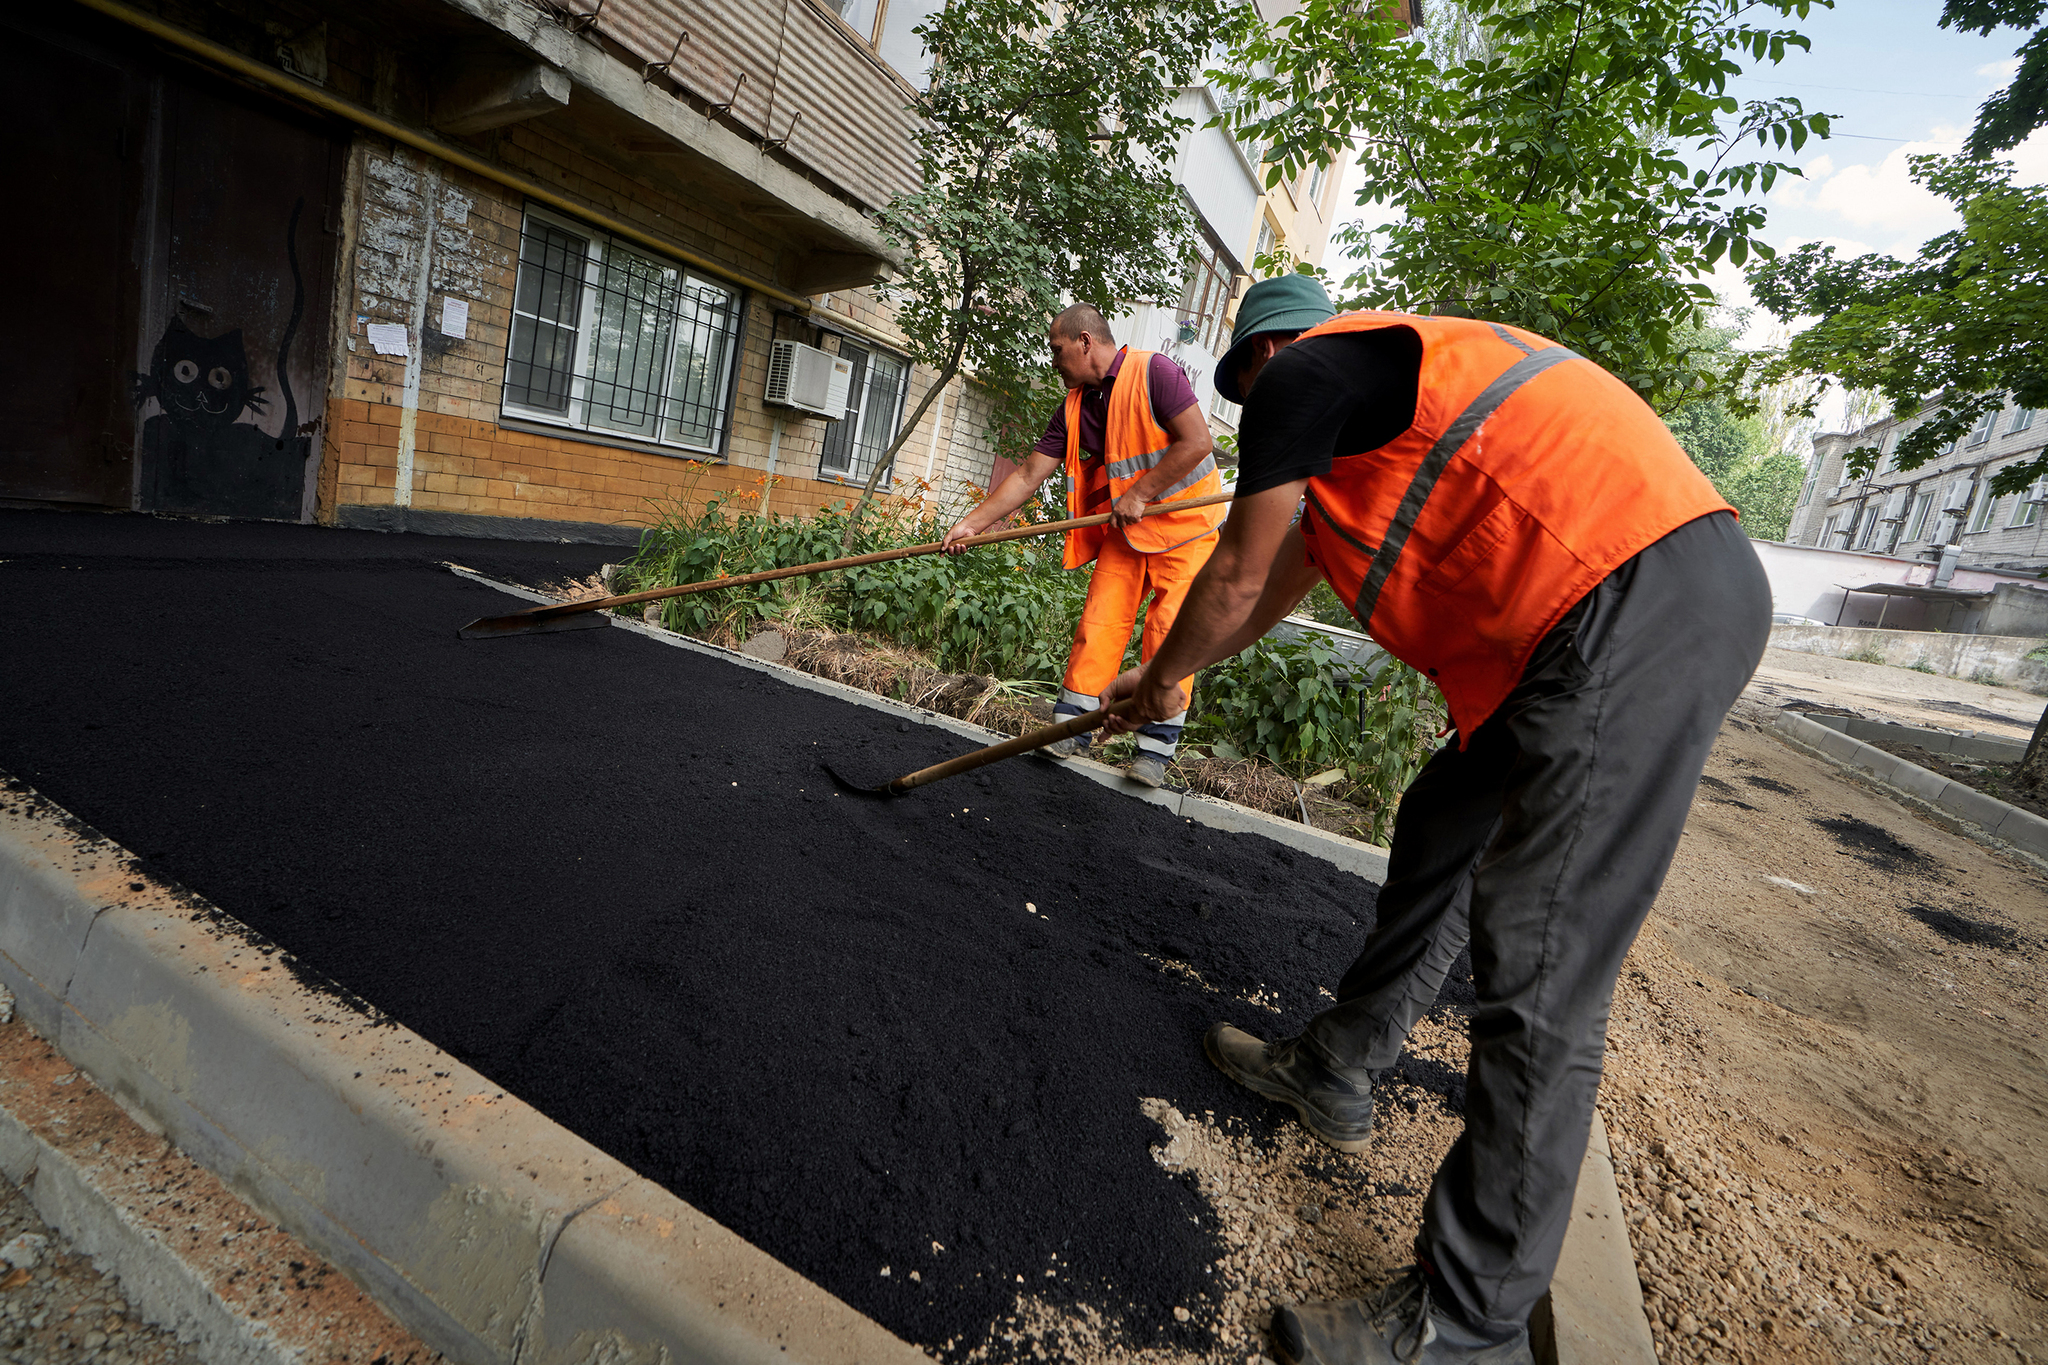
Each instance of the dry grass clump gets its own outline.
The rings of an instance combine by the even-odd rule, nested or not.
[[[1192,757],[1184,752],[1173,765],[1172,778],[1193,792],[1289,819],[1300,819],[1296,783],[1276,767],[1257,759],[1226,760],[1212,756]]]
[[[1031,684],[1006,683],[985,675],[944,673],[918,652],[867,637],[821,629],[783,631],[789,645],[784,665],[1014,736],[1051,722],[1051,705],[1040,694],[1047,689]]]

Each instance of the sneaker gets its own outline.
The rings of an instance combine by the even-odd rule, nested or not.
[[[1164,785],[1167,764],[1165,759],[1154,753],[1140,752],[1126,770],[1126,776],[1147,787],[1158,788]]]
[[[1084,733],[1066,738],[1044,746],[1038,751],[1048,756],[1057,759],[1066,759],[1082,755],[1089,746],[1090,736]]]
[[[1369,1147],[1374,1111],[1370,1071],[1330,1068],[1300,1037],[1267,1043],[1226,1023],[1214,1024],[1204,1036],[1204,1049],[1210,1060],[1231,1079],[1265,1097],[1291,1105],[1310,1132],[1339,1151],[1356,1155]]]
[[[1427,1279],[1415,1267],[1371,1297],[1277,1308],[1272,1329],[1276,1352],[1283,1365],[1534,1365],[1531,1341],[1525,1328],[1505,1340],[1494,1340],[1464,1325],[1432,1302]]]

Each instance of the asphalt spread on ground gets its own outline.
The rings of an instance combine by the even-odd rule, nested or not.
[[[190,889],[907,1339],[945,1354],[977,1346],[1019,1293],[1094,1304],[1125,1320],[1135,1340],[1203,1346],[1214,1229],[1193,1186],[1156,1166],[1142,1096],[1266,1131],[1288,1117],[1229,1086],[1202,1058],[1200,1031],[1219,1017],[1274,1037],[1299,1028],[1355,953],[1373,912],[1369,885],[1267,839],[1211,831],[1030,758],[887,802],[836,795],[819,759],[876,782],[967,750],[960,738],[616,629],[464,643],[456,627],[510,600],[446,571],[443,559],[528,583],[583,576],[620,550],[56,513],[0,512],[0,765],[137,854],[146,871]]]

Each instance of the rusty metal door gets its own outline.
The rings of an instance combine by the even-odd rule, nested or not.
[[[0,386],[0,499],[127,508],[131,502],[134,419],[129,397],[141,297],[140,254],[132,249],[141,234],[148,103],[146,82],[122,58],[60,31],[33,31],[0,22],[0,118],[8,129],[12,203],[0,220],[0,259],[5,259],[10,313],[7,378]]]
[[[338,194],[345,143],[337,131],[254,95],[228,87],[179,82],[168,87],[164,111],[167,255],[163,281],[165,327],[136,390],[144,403],[142,503],[151,510],[243,518],[309,520],[327,383]]]

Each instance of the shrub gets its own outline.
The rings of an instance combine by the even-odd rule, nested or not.
[[[1844,656],[1849,660],[1876,664],[1883,664],[1887,662],[1887,658],[1882,650],[1875,646],[1868,646]]]
[[[2003,682],[1999,675],[1992,668],[1980,666],[1972,671],[1969,681],[1988,686],[2002,686]]]
[[[1314,636],[1288,643],[1266,639],[1205,671],[1199,682],[1188,738],[1207,745],[1220,757],[1251,756],[1265,759],[1298,780],[1333,769],[1342,770],[1351,798],[1373,811],[1372,841],[1383,843],[1390,837],[1398,796],[1424,763],[1445,716],[1439,693],[1422,675],[1388,655],[1370,676],[1357,676],[1350,661]]]
[[[1937,671],[1926,656],[1923,655],[1907,666],[1911,670],[1927,674],[1935,674]]]

